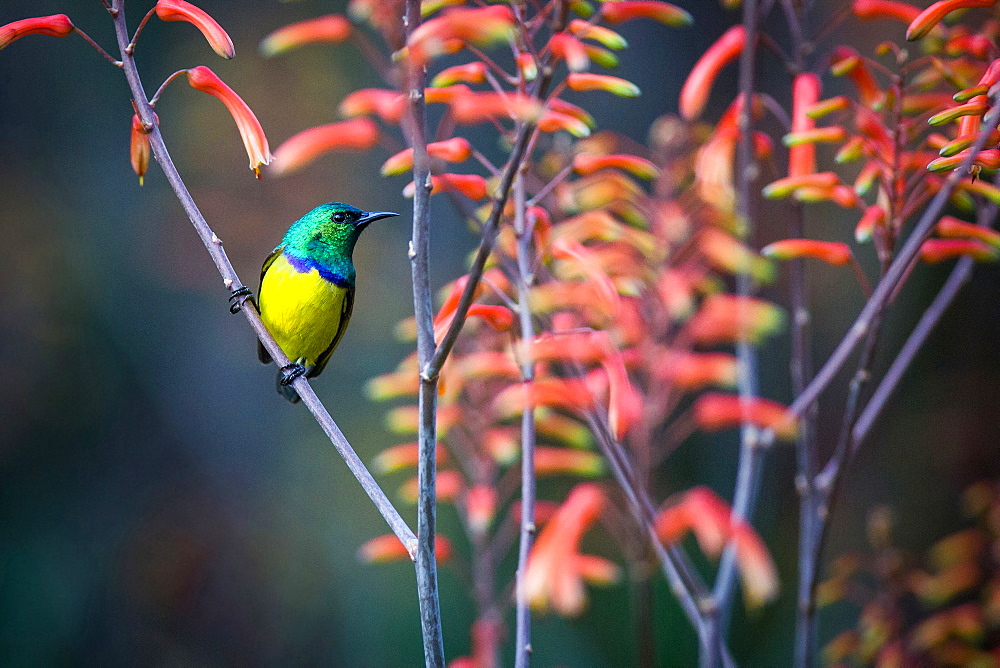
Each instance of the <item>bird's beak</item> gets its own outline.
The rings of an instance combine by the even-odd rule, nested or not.
[[[356,223],[356,227],[363,228],[375,221],[386,218],[400,215],[398,213],[386,211],[373,211],[364,213],[359,217]]]

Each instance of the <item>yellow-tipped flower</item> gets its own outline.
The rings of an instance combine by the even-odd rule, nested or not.
[[[267,35],[262,41],[259,49],[262,56],[269,57],[281,54],[304,45],[323,42],[330,43],[341,42],[350,36],[352,28],[350,23],[344,16],[332,14],[291,24],[278,29]]]
[[[640,93],[639,88],[633,83],[619,77],[598,74],[575,72],[568,75],[566,81],[568,87],[575,91],[586,91],[603,90],[622,97],[637,97]]]

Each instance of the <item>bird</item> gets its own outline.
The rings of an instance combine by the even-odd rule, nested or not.
[[[294,222],[262,265],[257,303],[262,321],[291,363],[278,369],[277,392],[294,404],[301,398],[290,384],[299,376],[316,377],[322,372],[348,326],[354,303],[356,274],[352,254],[361,232],[372,222],[399,214],[387,211],[365,211],[341,202],[330,202],[316,207]],[[258,340],[258,358],[267,365],[273,358]]]

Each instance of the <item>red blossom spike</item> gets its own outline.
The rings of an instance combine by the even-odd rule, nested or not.
[[[433,87],[440,87],[449,86],[461,83],[468,84],[480,84],[486,81],[486,74],[487,68],[486,64],[480,61],[474,61],[466,64],[453,66],[445,69],[435,75],[430,84]]]
[[[854,15],[863,20],[876,20],[883,19],[894,20],[909,24],[919,15],[920,10],[912,5],[895,0],[854,0],[852,7]]]
[[[683,27],[693,24],[693,19],[688,12],[670,3],[653,0],[640,1],[620,0],[613,2],[606,2],[601,5],[600,15],[603,20],[611,24],[616,24],[639,18],[655,20],[674,27]]]
[[[725,32],[701,57],[693,67],[681,91],[679,104],[681,115],[689,121],[699,117],[706,104],[714,81],[725,66],[737,59],[744,49],[746,38],[743,26],[734,26]],[[608,3],[604,7],[611,6],[618,3]]]
[[[571,72],[580,72],[589,68],[590,60],[582,42],[572,35],[565,33],[557,33],[551,37],[547,46],[552,55],[559,60],[565,61],[568,68]]]
[[[950,13],[959,9],[985,7],[993,7],[998,0],[942,0],[931,5],[917,16],[910,24],[906,33],[906,40],[916,40],[923,37]]]
[[[793,102],[791,134],[799,136],[814,131],[815,127],[815,120],[808,113],[814,109],[819,98],[821,88],[820,79],[813,73],[804,73],[796,76],[793,83]],[[816,173],[815,148],[812,143],[785,144],[791,146],[789,153],[789,177],[796,177]]]
[[[710,393],[700,397],[694,406],[694,416],[699,428],[708,431],[736,428],[745,423],[751,424],[760,428],[771,429],[780,440],[794,440],[798,432],[798,421],[788,413],[788,408],[782,404],[770,400],[759,398],[744,399],[737,395],[731,395]]]
[[[294,135],[278,146],[274,153],[274,160],[270,168],[271,172],[277,175],[285,175],[299,170],[310,164],[323,154],[331,152],[361,152],[369,150],[379,142],[379,129],[371,120],[363,118],[359,118],[310,128]]]
[[[140,187],[144,184],[144,175],[147,170],[151,155],[151,147],[149,137],[149,132],[143,124],[137,115],[133,115],[131,126],[130,157],[130,161],[134,172],[138,175]],[[155,122],[158,123],[158,118],[154,113]]]
[[[458,192],[472,200],[480,200],[486,198],[488,194],[488,186],[485,178],[479,175],[471,174],[449,174],[436,175],[431,177],[432,186],[430,194],[438,194],[448,192]],[[404,197],[412,197],[415,191],[415,186],[413,181],[404,188],[403,193]]]
[[[47,16],[24,19],[16,21],[0,26],[0,49],[5,48],[18,39],[30,35],[42,35],[63,38],[72,33],[76,29],[66,14],[60,14]]]
[[[451,139],[428,144],[426,148],[429,155],[433,158],[452,163],[462,163],[472,155],[472,147],[467,139],[460,137],[456,137]],[[384,176],[398,175],[404,173],[412,169],[413,161],[413,148],[408,148],[394,155],[384,162],[380,171]]]
[[[331,14],[290,24],[272,32],[263,39],[260,45],[260,53],[267,58],[284,53],[307,44],[322,43],[335,43],[343,41],[350,36],[352,27],[349,21],[341,15]]]
[[[399,122],[405,110],[405,99],[395,90],[369,88],[355,91],[344,98],[339,107],[339,111],[343,116],[350,117],[365,115],[376,115],[392,125]]]
[[[809,258],[816,259],[834,266],[843,266],[851,262],[852,254],[850,247],[840,242],[830,242],[807,239],[786,239],[769,244],[760,252],[767,257],[780,260],[789,260],[803,258]]]
[[[232,59],[235,55],[234,45],[226,32],[207,12],[184,0],[158,0],[155,9],[156,14],[162,21],[184,21],[190,23],[200,30],[215,52],[223,58]]]
[[[586,597],[579,568],[579,544],[584,534],[600,516],[605,503],[605,496],[599,487],[592,483],[582,483],[573,488],[562,505],[541,531],[530,553],[523,582],[523,594],[533,609],[540,611],[552,609],[563,615],[572,616],[580,614],[585,607]]]
[[[410,561],[410,555],[398,537],[393,534],[388,534],[371,539],[363,544],[358,551],[358,559],[367,563],[384,563],[396,561]],[[447,563],[451,558],[454,552],[450,541],[440,534],[435,537],[435,553],[436,561],[440,564]]]
[[[922,245],[920,251],[920,258],[925,262],[934,264],[965,256],[969,257],[978,262],[996,262],[1000,257],[1000,250],[977,239],[928,239]]]
[[[266,137],[258,120],[246,103],[210,69],[203,65],[187,70],[188,83],[194,88],[209,94],[223,102],[236,122],[250,160],[250,167],[260,179],[260,167],[271,162],[272,158]]]

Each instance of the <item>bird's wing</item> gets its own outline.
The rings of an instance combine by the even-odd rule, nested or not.
[[[348,286],[343,299],[342,306],[341,315],[337,331],[330,345],[324,352],[319,355],[315,364],[308,372],[307,377],[311,378],[319,375],[323,370],[334,350],[337,346],[347,328],[352,313],[355,291],[355,286]]]
[[[269,268],[284,250],[284,243],[275,248],[263,263],[260,275],[260,280],[257,294],[259,298],[264,276]],[[269,364],[272,360],[271,356],[261,342],[258,339],[258,356],[260,361],[265,364]]]

